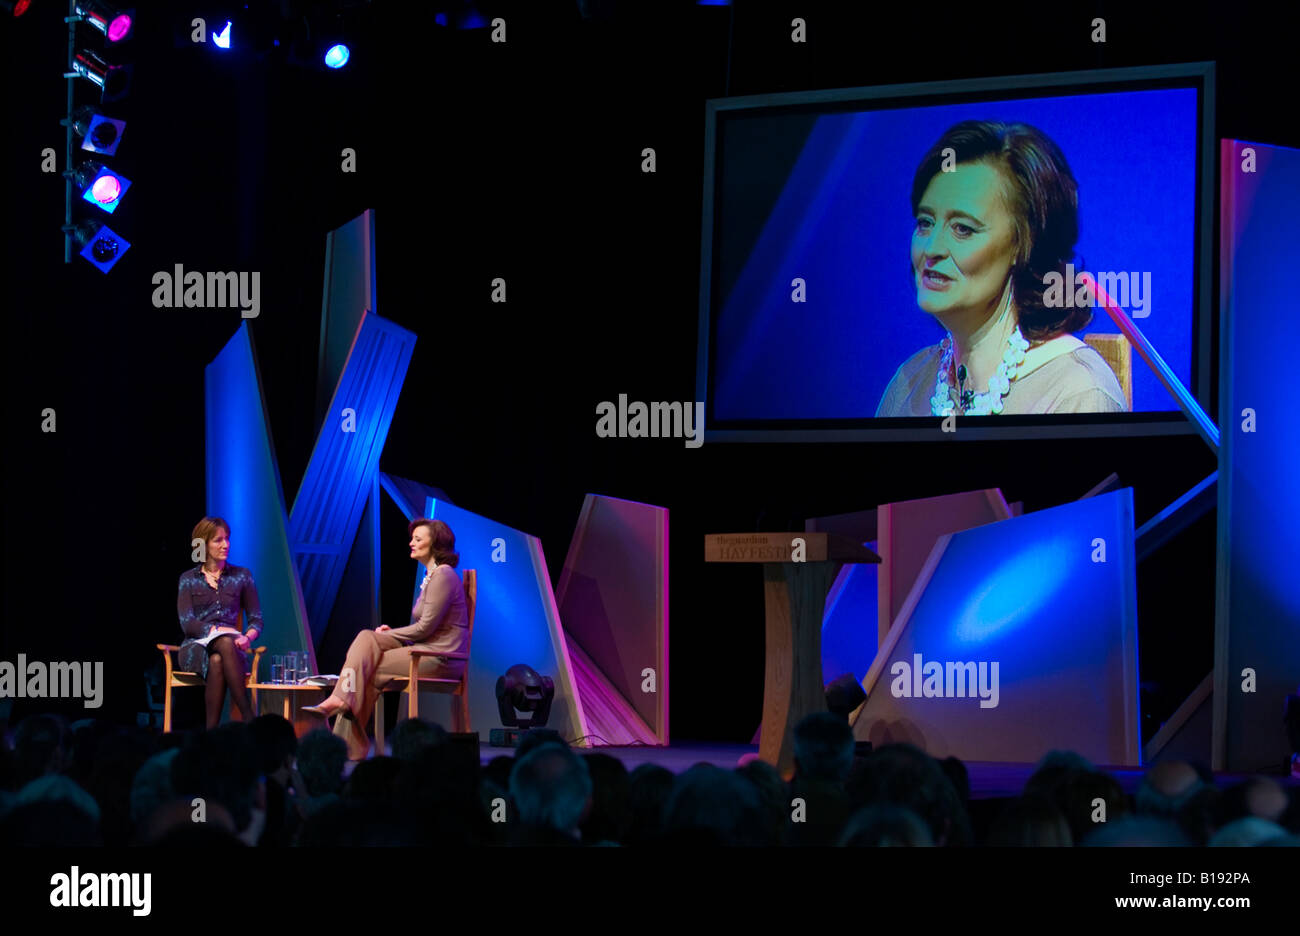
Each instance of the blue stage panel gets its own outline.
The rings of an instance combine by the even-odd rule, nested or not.
[[[283,492],[269,433],[259,374],[247,322],[243,322],[226,346],[205,369],[205,415],[207,514],[223,517],[231,527],[230,563],[248,567],[253,574],[264,618],[264,631],[257,642],[271,654],[314,649],[307,631],[303,599],[290,552]]]
[[[1294,559],[1300,554],[1300,432],[1296,428],[1289,385],[1294,368],[1297,303],[1277,247],[1291,228],[1300,198],[1300,150],[1226,139],[1221,142],[1222,189],[1220,422],[1221,440],[1218,511],[1219,556],[1214,697],[1214,767],[1234,771],[1276,770],[1285,766],[1291,753],[1282,719],[1286,696],[1300,684],[1300,596]]]
[[[941,537],[863,684],[869,696],[854,725],[855,737],[881,744],[899,740],[915,743],[933,755],[983,761],[1034,762],[1052,748],[1072,749],[1099,764],[1136,766],[1141,764],[1132,489],[1122,490]],[[920,675],[913,674],[919,654]]]
[[[878,649],[877,620],[878,568],[876,564],[851,563],[843,566],[827,598],[821,636],[823,680],[826,684],[845,673],[852,673],[859,681],[865,677]],[[865,544],[875,552],[876,543]]]
[[[361,319],[353,344],[290,514],[289,531],[313,636],[319,641],[328,622],[366,502],[376,476],[379,460],[415,344],[413,333],[368,312]]]

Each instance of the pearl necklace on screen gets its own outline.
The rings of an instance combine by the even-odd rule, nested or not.
[[[1003,409],[1003,397],[1008,393],[1011,383],[1019,376],[1029,345],[1018,325],[1007,340],[1007,349],[995,375],[990,379],[988,392],[978,393],[965,389],[966,366],[958,365],[957,374],[960,387],[959,394],[963,415],[981,415],[1000,414]],[[949,378],[953,357],[953,344],[950,334],[941,341],[942,356],[940,361],[935,393],[931,401],[932,415],[943,416],[954,415],[955,411],[952,398],[952,386]]]

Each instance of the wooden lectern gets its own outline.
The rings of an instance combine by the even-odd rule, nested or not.
[[[826,710],[821,657],[821,632],[825,599],[843,563],[880,563],[880,557],[866,547],[846,537],[831,533],[747,533],[706,535],[705,562],[763,563],[766,610],[766,667],[760,757],[778,768],[785,780],[793,776],[793,733],[795,725],[808,714]]]

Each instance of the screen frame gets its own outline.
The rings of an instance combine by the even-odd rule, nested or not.
[[[1219,171],[1215,119],[1215,62],[1194,63],[1024,75],[716,98],[705,101],[705,155],[696,380],[697,400],[705,402],[704,442],[812,442],[969,440],[1179,435],[1195,434],[1198,430],[1171,396],[1171,410],[1136,413],[958,417],[959,432],[943,431],[940,417],[716,421],[708,385],[712,361],[715,224],[720,123],[727,115],[742,111],[804,110],[829,104],[840,106],[826,110],[852,110],[854,104],[873,104],[879,109],[912,99],[930,99],[909,104],[914,107],[943,103],[961,103],[1004,92],[1027,97],[1184,87],[1197,90],[1198,120],[1194,256],[1192,387],[1188,388],[1206,414],[1217,413],[1214,373],[1216,337],[1214,329],[1215,268],[1213,246],[1219,223],[1216,187]],[[1136,354],[1134,366],[1148,366]]]

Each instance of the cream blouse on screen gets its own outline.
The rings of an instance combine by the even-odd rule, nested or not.
[[[1003,415],[1031,415],[1061,413],[1108,413],[1129,411],[1129,406],[1118,380],[1099,353],[1073,335],[1061,335],[1029,350],[1019,372],[1003,399]],[[934,393],[942,351],[938,343],[918,351],[900,367],[885,390],[875,415],[879,417],[914,417],[933,416],[930,400]]]

